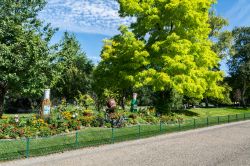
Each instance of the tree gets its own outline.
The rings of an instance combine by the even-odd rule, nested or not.
[[[235,28],[233,31],[234,43],[233,48],[235,53],[232,56],[229,62],[228,61],[229,66],[229,70],[231,77],[233,81],[233,86],[235,90],[240,89],[241,97],[241,101],[243,106],[246,106],[246,98],[250,96],[245,92],[249,91],[250,85],[250,27],[241,27],[239,28]]]
[[[227,30],[223,30],[223,28],[229,24],[227,20],[220,16],[216,15],[214,10],[213,10],[209,12],[209,20],[208,20],[210,27],[211,30],[209,36],[210,39],[213,43],[212,48],[214,52],[218,54],[220,58],[224,58],[229,55],[231,50],[232,44],[232,38],[233,40],[232,32]]]
[[[145,43],[142,41],[138,40],[132,32],[129,32],[127,27],[121,26],[120,28],[121,34],[115,36],[109,40],[106,40],[103,48],[101,56],[102,60],[97,67],[94,73],[94,77],[95,83],[94,88],[99,97],[104,93],[104,89],[110,90],[113,92],[118,92],[121,102],[123,97],[128,95],[127,92],[131,92],[131,88],[132,89],[136,83],[135,76],[145,68],[150,62],[146,59],[149,55],[145,49],[144,51]]]
[[[34,0],[30,1],[24,0],[13,1],[7,0],[0,1],[0,72],[0,118],[3,113],[3,105],[6,94],[18,94],[34,96],[42,93],[42,89],[50,86],[53,82],[52,78],[53,73],[50,65],[53,58],[50,54],[50,48],[48,44],[55,30],[51,29],[49,25],[43,26],[40,20],[37,19],[37,15],[40,10],[42,10],[45,5],[45,0]]]
[[[216,70],[212,70],[218,66],[220,59],[218,55],[211,49],[212,43],[208,38],[211,31],[209,23],[209,11],[211,6],[214,2],[214,0],[194,0],[170,1],[154,0],[148,1],[140,0],[118,0],[120,7],[120,11],[119,12],[122,17],[135,17],[136,21],[130,25],[132,32],[138,41],[145,42],[145,46],[141,49],[149,54],[145,59],[148,64],[133,75],[136,88],[147,86],[151,87],[156,92],[162,92],[164,98],[170,98],[169,94],[173,94],[177,93],[186,96],[201,99],[205,96],[213,96],[219,98],[223,98],[222,92],[225,89],[217,83],[223,80],[223,72]],[[121,72],[118,70],[112,70],[112,68],[107,68],[112,72]],[[120,45],[123,45],[128,41],[121,41]],[[114,57],[119,55],[113,52],[112,53]],[[127,71],[132,70],[131,73],[134,73],[132,69],[128,68]],[[103,63],[105,63],[105,59],[103,59]],[[111,50],[115,48],[112,46]]]
[[[240,89],[236,89],[233,95],[234,101],[236,102],[240,102],[242,97],[241,96],[241,90]]]
[[[212,50],[222,59],[227,59],[230,53],[232,45],[232,32],[225,30],[222,29],[229,24],[227,20],[222,17],[218,15],[215,14],[217,13],[213,10],[212,9],[209,13],[209,17],[208,22],[210,26],[211,32],[210,30],[209,39],[211,40],[212,44]],[[204,96],[205,98],[204,100],[206,104],[206,107],[208,107],[210,101],[211,102],[216,104],[229,104],[231,103],[230,98],[230,93],[231,89],[224,80],[223,82],[220,82],[220,85],[224,87],[225,91],[222,93],[224,97],[218,100],[218,98],[213,96]],[[211,70],[215,70],[219,71],[220,69],[220,64],[219,64],[214,68]]]
[[[85,53],[81,51],[80,45],[74,35],[70,34],[66,31],[62,40],[60,44],[59,45],[60,49],[58,53],[57,54],[58,59],[57,62],[57,66],[61,69],[61,73],[60,77],[58,81],[53,88],[53,89],[55,96],[60,97],[65,97],[72,100],[73,99],[79,95],[79,93],[83,93],[84,94],[88,92],[91,88],[93,66],[92,62],[87,59]]]

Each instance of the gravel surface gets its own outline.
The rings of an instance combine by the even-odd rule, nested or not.
[[[222,166],[237,166],[250,165],[250,121],[243,121],[245,122],[240,122],[189,131],[164,135],[156,137],[120,143],[98,147],[82,149],[79,150],[66,152],[47,156],[14,161],[2,163],[0,165],[19,166],[29,165],[30,166],[76,166],[80,165],[93,166],[121,166],[141,166],[165,166],[169,165],[174,166],[187,166],[192,165],[213,166],[217,165]]]

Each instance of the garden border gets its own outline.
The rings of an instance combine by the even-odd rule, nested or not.
[[[107,144],[112,144],[112,143],[138,139],[159,135],[173,132],[177,132],[200,128],[222,124],[238,121],[250,120],[250,113],[245,113],[243,114],[238,114],[222,116],[214,116],[203,118],[197,118],[187,119],[181,122],[177,120],[177,123],[165,123],[161,122],[158,124],[142,124],[121,128],[91,128],[80,131],[73,132],[68,134],[63,134],[54,136],[37,138],[29,138],[14,140],[0,140],[0,147],[4,148],[0,153],[0,161],[11,160],[25,158],[48,155],[49,154],[77,149],[86,147],[97,146]]]

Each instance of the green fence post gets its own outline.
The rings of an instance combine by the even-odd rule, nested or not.
[[[230,121],[230,115],[228,115],[228,124]]]
[[[194,119],[194,128],[196,128],[196,119]]]
[[[179,130],[181,130],[180,120],[178,119]]]
[[[207,116],[207,126],[209,126],[209,118]]]
[[[142,126],[138,125],[138,136],[140,139],[141,135],[141,127]]]
[[[112,143],[114,143],[114,138],[115,140],[114,136],[115,138],[114,133],[114,128],[112,126]]]
[[[29,158],[29,154],[30,148],[29,149],[30,145],[30,138],[26,138],[26,158]]]
[[[75,145],[78,146],[79,145],[78,140],[78,131],[76,131],[75,136]]]
[[[160,121],[160,132],[162,132],[162,121]]]
[[[220,117],[218,115],[218,124],[220,124]]]

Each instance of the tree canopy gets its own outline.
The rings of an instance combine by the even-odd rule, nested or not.
[[[232,86],[236,92],[241,94],[241,102],[245,107],[246,105],[246,98],[249,98],[250,86],[250,27],[243,27],[239,28],[235,28],[233,31],[234,43],[233,47],[234,51],[234,53],[231,57],[230,61],[228,62],[229,66],[230,76],[231,74],[231,80]]]
[[[120,90],[121,91],[133,87],[135,83],[135,76],[139,74],[149,63],[147,57],[149,56],[148,52],[144,50],[145,45],[143,41],[138,40],[132,32],[129,32],[127,27],[121,26],[120,28],[121,34],[115,36],[109,40],[106,40],[103,48],[101,57],[102,61],[98,65],[94,73],[97,84],[103,89],[104,88]]]
[[[213,44],[212,48],[214,52],[218,54],[220,58],[224,58],[230,54],[232,43],[233,35],[232,37],[232,32],[227,30],[223,30],[224,27],[228,25],[229,25],[228,21],[222,17],[217,15],[216,14],[214,10],[211,10],[209,13],[209,22],[211,30],[209,36],[213,43]]]
[[[204,98],[204,96],[212,96],[218,98],[223,98],[222,92],[224,88],[218,84],[223,78],[223,72],[213,69],[218,68],[220,57],[211,49],[213,44],[208,36],[212,33],[209,21],[209,13],[211,6],[215,1],[213,0],[181,0],[183,1],[175,0],[171,1],[153,0],[149,1],[139,0],[118,0],[120,7],[119,13],[123,17],[134,17],[136,21],[130,26],[131,31],[127,31],[134,40],[128,47],[117,47],[126,45],[128,41],[127,36],[124,36],[124,31],[119,36],[119,40],[114,36],[109,43],[105,43],[102,53],[102,61],[99,65],[107,64],[105,70],[100,70],[104,73],[123,73],[118,76],[114,76],[114,79],[121,80],[133,80],[133,88],[138,88],[146,86],[150,87],[155,91],[174,91],[185,96],[200,99]],[[105,79],[110,78],[110,74],[102,76]],[[116,59],[111,62],[110,59]],[[141,48],[138,50],[138,45]],[[122,66],[123,63],[127,65]]]
[[[86,93],[92,88],[90,87],[91,83],[93,66],[92,62],[87,59],[85,53],[81,51],[81,48],[79,43],[74,35],[67,32],[65,32],[62,40],[59,44],[59,51],[55,54],[57,54],[57,64],[56,64],[61,71],[60,77],[57,82],[53,88],[54,95],[58,97],[65,97],[68,99],[73,99],[81,93],[85,94]]]
[[[35,95],[41,93],[43,88],[50,85],[51,81],[50,78],[52,69],[49,63],[54,59],[50,55],[50,51],[49,42],[55,30],[48,25],[43,26],[43,24],[37,17],[38,12],[42,10],[45,4],[45,0],[31,0],[33,1],[22,0],[16,1],[4,0],[0,2],[0,71],[0,117],[3,109],[3,101],[6,93],[11,94],[20,93],[24,95]]]

